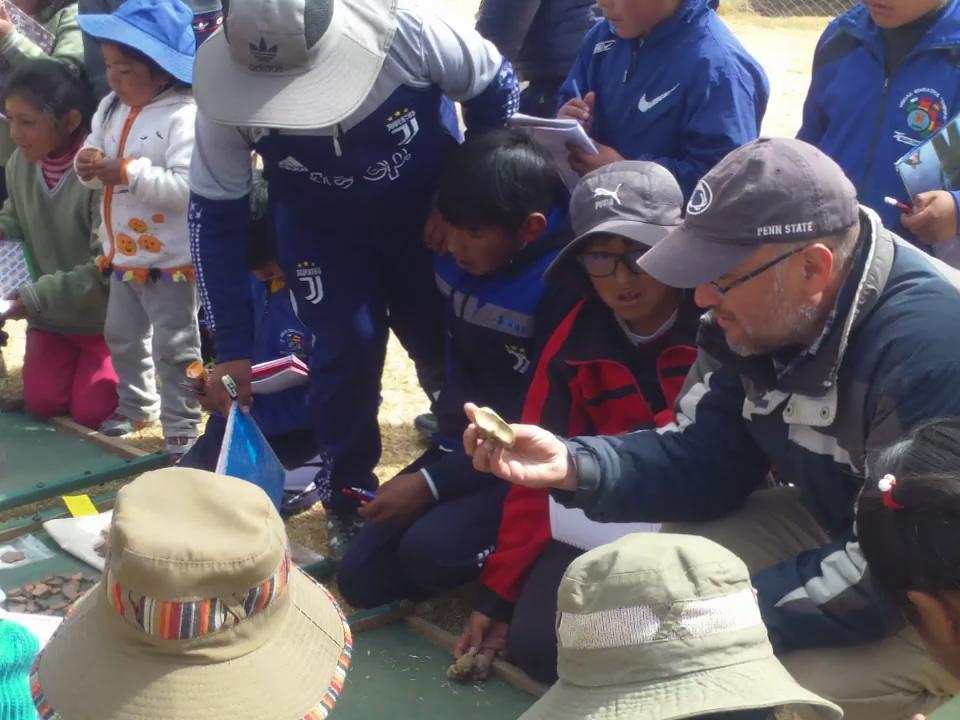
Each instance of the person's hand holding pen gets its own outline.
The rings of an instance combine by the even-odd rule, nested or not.
[[[931,246],[958,236],[958,214],[957,205],[952,193],[944,190],[935,190],[916,194],[913,208],[892,198],[884,198],[885,203],[892,204],[905,212],[901,217],[902,224],[923,243]]]
[[[585,97],[581,97],[579,87],[575,79],[572,83],[575,94],[575,96],[562,106],[558,112],[558,118],[573,119],[579,122],[587,134],[590,135],[592,131],[592,126],[596,97],[596,93],[593,91],[588,92]]]
[[[375,524],[385,524],[405,527],[413,523],[435,500],[423,473],[419,472],[412,472],[398,475],[380,486],[375,496],[367,502],[362,502],[358,512],[365,521]]]

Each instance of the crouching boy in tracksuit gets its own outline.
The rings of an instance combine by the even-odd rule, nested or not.
[[[437,408],[439,442],[410,467],[380,488],[377,498],[359,510],[367,522],[348,549],[340,566],[338,585],[350,605],[369,608],[401,598],[419,599],[459,586],[477,576],[496,539],[507,484],[474,472],[459,440],[466,424],[462,403],[474,396],[509,420],[519,419],[540,338],[546,338],[572,305],[573,297],[548,292],[541,276],[571,236],[566,214],[566,199],[551,161],[526,135],[500,130],[468,142],[449,161],[439,181],[438,208],[448,224],[448,254],[435,258],[436,281],[446,297],[447,373]]]
[[[762,67],[747,51],[715,12],[717,0],[610,0],[601,4],[605,17],[586,36],[570,75],[560,91],[560,116],[579,120],[598,145],[599,154],[591,155],[577,151],[571,154],[570,166],[582,175],[609,163],[625,159],[654,161],[672,171],[688,199],[699,179],[730,151],[757,138],[769,94],[769,85]]]

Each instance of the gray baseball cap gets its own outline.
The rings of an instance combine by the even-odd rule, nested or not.
[[[581,282],[583,274],[576,264],[577,257],[591,238],[603,234],[615,235],[652,248],[682,222],[683,194],[674,176],[665,168],[655,163],[646,161],[621,161],[600,168],[584,176],[575,187],[570,204],[570,220],[576,238],[565,247],[545,272],[547,282]]]
[[[731,152],[698,182],[691,196],[683,223],[655,248],[640,258],[639,266],[662,283],[679,288],[693,288],[715,279],[735,268],[763,245],[821,239],[849,228],[857,222],[859,211],[856,190],[837,163],[814,146],[795,139],[772,138],[757,140]]]
[[[397,27],[397,0],[236,0],[230,3],[223,26],[199,48],[194,73],[194,90],[199,110],[215,122],[238,126],[256,126],[292,129],[318,128],[332,126],[351,115],[368,96],[381,69]]]

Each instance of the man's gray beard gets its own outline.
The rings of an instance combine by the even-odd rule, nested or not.
[[[773,284],[773,293],[769,300],[771,322],[770,326],[772,331],[759,338],[749,337],[738,343],[733,343],[727,338],[728,345],[732,351],[742,356],[762,355],[771,353],[788,346],[801,343],[812,334],[813,329],[818,321],[818,312],[816,307],[809,305],[795,306],[788,302],[781,274],[778,271]]]

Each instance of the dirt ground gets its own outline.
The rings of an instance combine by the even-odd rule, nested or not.
[[[803,18],[769,19],[736,15],[726,19],[743,43],[764,64],[771,84],[771,97],[763,128],[764,135],[794,135],[800,125],[803,99],[807,90],[811,60],[816,42],[827,22],[827,18]],[[420,453],[424,447],[412,426],[413,417],[427,410],[427,401],[417,385],[412,365],[396,341],[392,338],[383,383],[383,400],[380,412],[380,423],[383,434],[383,454],[378,472],[382,480],[388,479]],[[9,399],[19,394],[24,332],[23,322],[8,323],[6,329],[11,335],[11,342],[2,350],[10,373],[8,378],[0,379],[0,399]],[[319,508],[293,519],[288,526],[291,540],[323,552],[326,540],[322,512]],[[454,17],[469,23],[478,5],[477,0],[436,0]],[[159,429],[155,427],[146,430],[131,439],[132,444],[147,450],[157,450],[161,444]],[[448,617],[439,617],[441,624],[451,627],[457,624]],[[448,611],[438,611],[442,615],[449,615]],[[23,508],[15,514],[25,514]],[[0,520],[7,519],[0,513]]]

